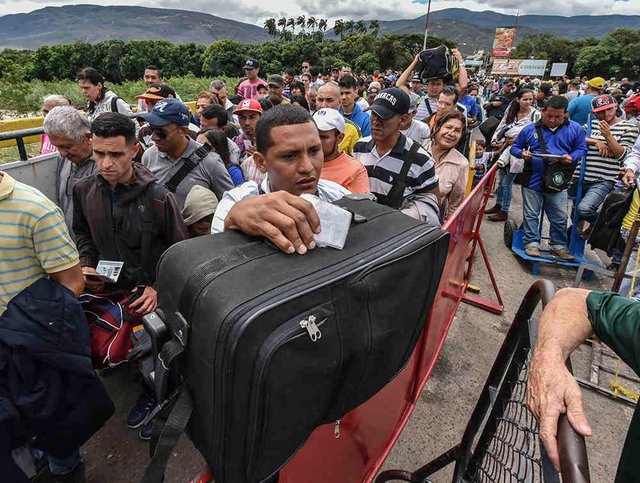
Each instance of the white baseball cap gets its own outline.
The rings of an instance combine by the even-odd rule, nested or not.
[[[329,131],[335,129],[337,129],[339,133],[344,133],[345,129],[345,122],[343,116],[337,110],[330,108],[322,108],[313,115],[313,119],[317,127],[321,131]]]

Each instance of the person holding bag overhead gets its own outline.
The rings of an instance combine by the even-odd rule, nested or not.
[[[550,254],[563,260],[570,261],[574,259],[567,248],[567,207],[568,199],[567,188],[577,162],[585,156],[587,149],[585,132],[578,123],[568,120],[566,116],[568,101],[564,96],[552,96],[543,110],[541,120],[525,127],[519,134],[510,150],[513,156],[524,159],[522,191],[523,205],[524,242],[526,255],[533,257],[542,257],[539,247],[541,215],[543,209],[550,221]]]

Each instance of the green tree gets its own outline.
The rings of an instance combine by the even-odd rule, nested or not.
[[[222,40],[210,44],[203,55],[202,70],[204,74],[216,76],[223,75],[240,75],[250,47],[233,40]]]
[[[339,36],[341,40],[344,38],[345,30],[345,22],[342,20],[336,20],[333,28],[335,35]]]
[[[305,15],[301,15],[297,17],[296,22],[296,26],[300,27],[301,32],[299,34],[304,36],[305,32],[306,23],[306,19]]]
[[[264,21],[263,27],[271,37],[276,37],[278,36],[278,31],[275,18],[270,18]]]
[[[317,26],[317,20],[314,16],[310,16],[307,20],[307,29],[308,27],[311,31],[311,33],[314,33]]]
[[[380,24],[378,20],[371,20],[369,24],[369,29],[373,35],[378,36],[378,35],[380,28]]]
[[[379,59],[374,53],[370,52],[365,53],[360,55],[354,60],[352,65],[354,72],[362,72],[360,71],[372,72],[377,68],[379,68]]]

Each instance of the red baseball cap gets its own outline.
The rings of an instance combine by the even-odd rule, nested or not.
[[[592,99],[591,103],[592,107],[592,112],[597,112],[612,108],[614,108],[618,105],[615,99],[610,95],[601,95]]]
[[[630,113],[631,111],[635,111],[639,113],[640,113],[640,94],[635,94],[628,100],[624,107],[625,112]]]
[[[245,112],[254,112],[262,114],[263,112],[262,108],[260,104],[257,100],[253,99],[243,99],[238,105],[234,112],[238,114]]]

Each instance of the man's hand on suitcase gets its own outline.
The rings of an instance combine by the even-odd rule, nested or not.
[[[229,212],[225,220],[225,230],[238,230],[248,235],[265,237],[286,253],[296,253],[303,255],[310,249],[315,249],[314,233],[320,233],[320,220],[312,205],[299,197],[283,191],[251,197],[236,203]]]

